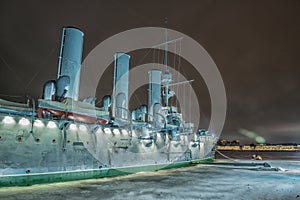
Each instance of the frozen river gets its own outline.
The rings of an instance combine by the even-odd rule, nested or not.
[[[140,173],[138,174],[112,178],[108,178],[60,183],[22,187],[0,188],[0,199],[10,200],[39,199],[48,200],[66,199],[79,200],[83,199],[87,200],[106,199],[198,199],[246,199],[300,199],[300,161],[263,161],[269,163],[274,167],[281,167],[287,171],[257,171],[245,169],[235,169],[228,167],[200,165],[184,168],[153,172]]]

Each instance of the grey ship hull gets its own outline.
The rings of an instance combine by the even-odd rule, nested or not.
[[[158,132],[156,137],[151,139],[142,139],[137,127],[133,132],[131,132],[116,128],[107,126],[100,126],[76,123],[71,123],[66,130],[61,130],[59,126],[67,121],[59,120],[53,121],[42,119],[35,120],[31,133],[31,122],[26,124],[19,124],[26,119],[30,121],[30,117],[26,118],[21,116],[8,116],[11,121],[7,122],[8,115],[0,114],[0,149],[1,153],[0,158],[0,185],[5,186],[22,185],[83,179],[96,178],[126,174],[142,171],[147,171],[165,169],[177,167],[187,166],[202,160],[213,159],[214,152],[210,150],[216,139],[207,136],[202,138],[196,142],[191,141],[191,134],[182,135],[175,141],[170,140],[162,134]],[[53,127],[49,128],[49,122]]]

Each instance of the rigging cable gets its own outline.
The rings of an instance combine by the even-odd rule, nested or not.
[[[0,58],[8,69],[12,72],[13,72],[18,81],[22,86],[24,89],[24,84],[22,80],[16,71],[8,64],[4,58],[0,55]]]

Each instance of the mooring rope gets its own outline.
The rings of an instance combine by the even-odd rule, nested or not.
[[[235,162],[239,162],[238,161],[225,155],[216,149],[215,150],[215,151],[225,158],[231,160]]]

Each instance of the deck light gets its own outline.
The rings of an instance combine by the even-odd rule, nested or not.
[[[34,125],[35,127],[39,127],[40,128],[44,127],[44,123],[40,120],[35,120]]]
[[[57,126],[55,122],[51,121],[49,121],[47,125],[47,128],[53,129],[58,127]]]
[[[15,122],[16,121],[12,118],[14,117],[9,116],[5,116],[3,120],[1,121],[5,124],[14,124]]]
[[[30,123],[31,122],[27,119],[23,117],[23,119],[22,117],[19,121],[19,125],[24,126],[28,126]]]

